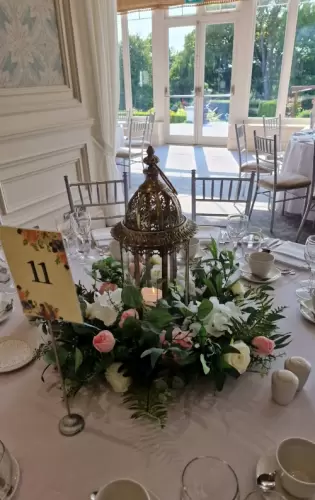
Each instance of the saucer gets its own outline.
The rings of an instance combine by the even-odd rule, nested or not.
[[[301,301],[299,305],[300,307],[300,311],[303,317],[312,323],[315,324],[315,312],[313,312],[312,298],[307,300]]]
[[[241,269],[242,278],[246,279],[247,281],[259,284],[267,284],[271,283],[275,281],[281,277],[281,272],[274,266],[270,271],[267,278],[263,279],[257,276],[253,275],[250,268],[248,264],[244,264]]]
[[[16,459],[13,455],[10,455],[11,459],[12,467],[11,475],[12,479],[12,486],[10,491],[7,497],[7,500],[12,500],[16,492],[19,485],[20,479],[20,468],[18,463]]]
[[[23,328],[9,336],[0,337],[0,373],[5,373],[17,370],[30,363],[35,358],[37,349],[38,349],[41,341],[39,329],[35,327]]]
[[[274,470],[278,470],[278,466],[276,458],[275,450],[270,450],[258,460],[256,468],[256,478],[262,474],[269,472],[273,472]],[[289,494],[282,486],[279,475],[278,473],[276,476],[276,486],[274,491],[281,494],[285,500],[297,500],[297,498]],[[268,500],[268,493],[261,493],[262,497]],[[307,500],[315,500],[315,495],[312,497]]]

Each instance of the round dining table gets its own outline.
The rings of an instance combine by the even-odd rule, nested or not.
[[[285,318],[279,322],[280,332],[292,332],[292,342],[274,363],[269,374],[263,376],[259,373],[247,372],[237,380],[229,379],[222,392],[215,392],[211,383],[205,382],[188,388],[170,406],[167,424],[164,429],[147,421],[130,419],[131,413],[122,402],[122,398],[105,387],[101,390],[82,389],[71,402],[72,409],[84,416],[86,427],[81,433],[73,437],[63,437],[58,430],[59,419],[65,415],[57,373],[51,369],[47,370],[42,381],[41,377],[45,364],[43,360],[38,360],[18,371],[0,375],[0,438],[18,461],[21,469],[21,482],[15,498],[23,500],[89,500],[91,492],[116,478],[132,478],[142,483],[151,493],[152,499],[167,500],[180,500],[181,475],[186,464],[194,457],[208,455],[226,460],[234,469],[239,480],[241,500],[255,487],[255,470],[258,459],[266,453],[273,452],[281,441],[291,435],[315,440],[315,368],[306,385],[289,406],[278,406],[271,398],[271,374],[273,370],[283,368],[286,357],[293,355],[303,356],[315,366],[315,326],[301,316],[295,292],[300,280],[307,277],[307,272],[298,270],[295,275],[281,276],[273,285],[276,305],[286,305]],[[0,335],[10,335],[19,330],[30,328],[16,299],[15,306],[10,318],[0,326]],[[81,264],[73,263],[71,267],[75,281],[82,280],[87,286],[91,283]]]

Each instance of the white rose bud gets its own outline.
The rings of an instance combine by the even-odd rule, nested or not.
[[[118,371],[123,363],[115,362],[108,367],[105,373],[105,378],[112,388],[114,392],[119,393],[123,393],[127,391],[132,382],[132,377],[124,376],[123,372]]]
[[[240,353],[229,353],[224,355],[224,360],[241,374],[243,374],[247,369],[249,365],[251,360],[249,347],[242,341],[236,341],[233,345]]]
[[[233,295],[237,296],[238,295],[244,295],[245,291],[243,284],[239,281],[237,281],[231,286],[231,290],[233,294]]]

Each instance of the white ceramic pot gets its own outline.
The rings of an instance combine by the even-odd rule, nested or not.
[[[117,479],[102,487],[96,496],[96,500],[150,500],[149,492],[139,483],[133,480],[129,479]]]
[[[276,452],[276,458],[280,473],[281,482],[285,490],[296,498],[303,499],[307,499],[312,498],[315,493],[315,443],[311,441],[301,438],[290,438],[281,442]]]

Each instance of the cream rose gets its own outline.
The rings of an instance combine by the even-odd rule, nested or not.
[[[115,362],[108,367],[105,373],[105,378],[112,388],[114,392],[119,393],[123,393],[127,391],[132,382],[131,377],[126,376],[121,372],[120,374],[119,370],[123,363]]]
[[[243,284],[238,280],[230,287],[231,291],[235,296],[240,295],[244,295],[245,291]]]
[[[243,374],[247,369],[249,365],[251,360],[250,355],[250,350],[248,346],[242,341],[236,341],[233,345],[239,352],[239,354],[235,353],[229,353],[224,355],[224,360],[241,374]]]

